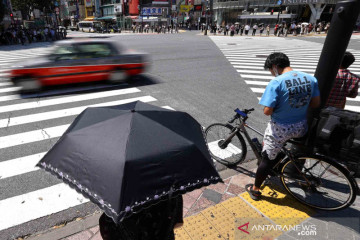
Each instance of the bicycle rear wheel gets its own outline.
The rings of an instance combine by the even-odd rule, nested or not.
[[[238,133],[232,138],[230,143],[223,147],[222,144],[228,137],[233,131],[233,127],[220,123],[216,123],[211,125],[205,129],[206,141],[208,145],[210,152],[211,156],[217,161],[228,166],[232,166],[236,165],[244,160],[247,152],[246,145],[244,140],[242,136]]]
[[[354,182],[348,171],[338,163],[320,156],[313,157],[299,157],[294,161],[290,160],[284,163],[281,167],[281,181],[286,190],[295,198],[304,204],[314,208],[325,210],[337,210],[345,208],[352,204],[355,200],[356,196],[356,187]]]

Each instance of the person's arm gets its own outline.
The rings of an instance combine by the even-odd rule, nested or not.
[[[355,83],[348,95],[347,97],[354,98],[356,98],[358,94],[358,91],[360,78],[356,78],[358,79],[355,79]]]
[[[278,97],[278,93],[279,82],[278,82],[274,80],[270,81],[263,94],[261,100],[260,98],[259,104],[264,106],[264,108],[263,113],[268,116],[270,116],[272,115],[277,102]]]
[[[263,111],[265,115],[270,116],[272,115],[274,108],[270,107],[267,107],[265,106]]]
[[[317,97],[313,97],[310,102],[309,107],[313,108],[317,108],[320,107],[321,101],[320,96],[315,96]]]

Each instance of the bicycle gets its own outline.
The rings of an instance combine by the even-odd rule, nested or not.
[[[314,208],[324,210],[339,210],[350,206],[355,200],[358,187],[356,182],[347,169],[337,162],[326,156],[318,154],[304,154],[298,153],[295,155],[291,150],[287,149],[285,145],[282,149],[282,154],[280,159],[270,171],[272,176],[276,176],[280,178],[282,184],[287,192],[300,202]],[[243,137],[247,140],[257,159],[261,160],[261,151],[262,147],[260,143],[251,139],[246,129],[247,127],[263,137],[263,134],[246,123],[248,116],[254,109],[236,110],[236,115],[225,124],[219,123],[215,123],[209,126],[205,130],[205,138],[209,148],[210,153],[213,159],[230,167],[236,165],[244,160],[247,153],[247,149],[245,141]],[[293,140],[290,140],[286,143],[300,144]],[[235,122],[235,125],[231,124]]]

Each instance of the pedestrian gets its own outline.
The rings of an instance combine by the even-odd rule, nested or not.
[[[274,35],[277,36],[278,28],[279,28],[279,24],[276,24],[274,30]]]
[[[225,35],[228,35],[229,29],[230,28],[228,23],[225,27],[226,33]]]
[[[264,30],[264,26],[262,24],[259,29],[260,31],[260,35],[261,37]]]
[[[325,27],[326,28],[324,28],[326,35],[330,27],[330,22],[328,22]]]
[[[266,60],[264,66],[275,78],[270,81],[265,90],[260,100],[259,104],[264,105],[263,113],[267,116],[271,116],[271,119],[266,128],[263,140],[262,159],[258,167],[255,177],[255,183],[246,185],[245,187],[251,198],[256,201],[261,199],[260,187],[268,175],[271,168],[279,161],[278,154],[287,140],[304,136],[307,131],[307,113],[308,107],[316,108],[320,106],[320,94],[316,78],[306,73],[293,70],[290,66],[290,61],[284,53],[276,52],[269,55]],[[307,89],[303,91],[300,89]]]
[[[236,35],[238,35],[240,30],[240,26],[238,25],[236,25]]]
[[[270,25],[267,25],[266,30],[267,31],[266,36],[269,36],[270,34]]]
[[[346,98],[348,97],[352,98],[356,98],[358,94],[359,83],[360,81],[360,77],[350,72],[347,68],[349,68],[351,64],[355,62],[355,56],[349,52],[345,52],[344,56],[336,77],[335,82],[333,86],[329,96],[327,100],[326,106],[330,106],[342,109],[344,109],[346,102]]]
[[[243,25],[241,25],[240,28],[240,34],[242,37],[244,30],[245,26]]]
[[[254,24],[253,29],[252,36],[255,36],[256,32],[256,31],[258,28],[257,24],[255,22],[255,26]]]
[[[249,32],[250,28],[250,27],[247,23],[245,26],[245,35],[247,36]]]
[[[103,213],[100,218],[99,221],[100,234],[104,240],[175,240],[174,232],[174,228],[180,227],[183,223],[183,212],[182,214],[183,202],[182,197],[180,194],[179,196],[162,201],[128,217],[118,224],[117,224],[109,217]]]
[[[234,36],[235,30],[235,26],[233,25],[231,25],[230,30],[230,36]]]

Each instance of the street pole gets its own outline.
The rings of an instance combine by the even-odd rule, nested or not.
[[[357,19],[360,11],[360,0],[349,0],[345,1],[337,2],[336,6],[329,29],[314,76],[317,78],[321,97],[321,105],[319,109],[313,110],[309,108],[308,115],[308,121],[309,127],[315,125],[314,118],[318,118],[320,109],[324,107],[326,103],[333,85],[344,54],[349,42]],[[307,139],[309,146],[313,146],[311,139],[314,139],[314,132],[310,132]]]
[[[360,10],[360,0],[349,0],[343,1],[337,3],[330,26],[317,67],[316,71],[314,76],[317,78],[321,95],[321,107],[324,107],[333,85],[336,76],[353,31],[353,26],[355,26]]]
[[[208,20],[208,16],[209,4],[209,0],[207,0],[206,3],[206,12],[205,10],[206,18],[206,25],[204,35],[207,35],[208,25],[209,24]]]

